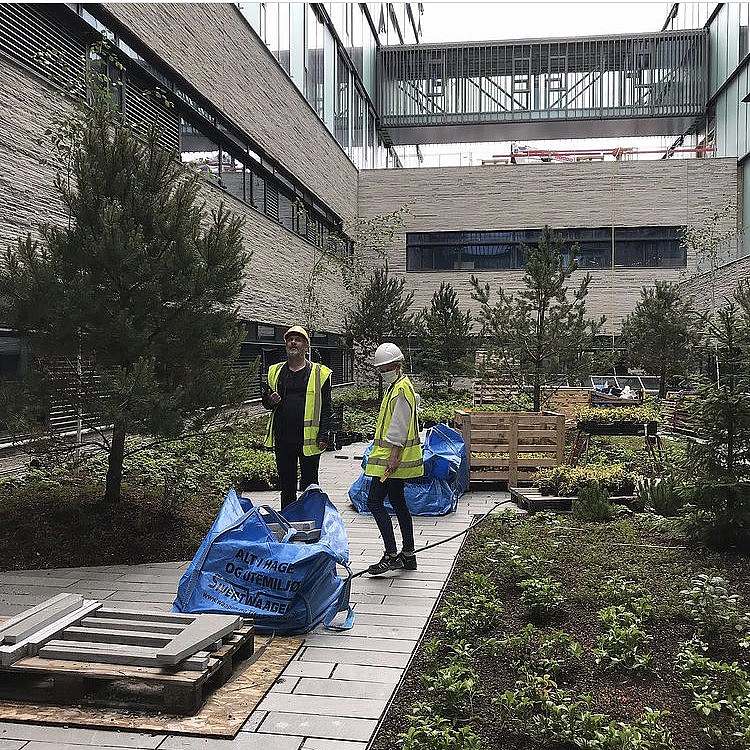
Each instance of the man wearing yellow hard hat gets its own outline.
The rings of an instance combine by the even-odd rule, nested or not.
[[[301,477],[300,483],[302,491],[312,484],[317,484],[320,455],[328,447],[331,422],[331,370],[320,363],[313,363],[307,357],[310,347],[310,339],[306,330],[300,326],[292,326],[284,335],[287,360],[270,366],[267,377],[267,386],[263,394],[263,404],[271,413],[265,443],[266,447],[274,449],[281,493],[281,509],[297,498],[297,474],[299,465]]]

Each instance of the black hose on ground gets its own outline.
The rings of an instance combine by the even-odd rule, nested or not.
[[[489,518],[492,513],[500,506],[508,502],[507,500],[502,500],[497,503],[486,513],[479,520],[473,520],[466,528],[459,532],[439,541],[430,544],[415,550],[415,555],[441,545],[459,537],[467,533],[472,529],[480,525]],[[367,568],[351,575],[351,579],[356,578],[368,572]]]

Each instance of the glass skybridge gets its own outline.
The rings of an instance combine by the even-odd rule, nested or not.
[[[563,39],[431,44],[383,47],[379,51],[379,92],[382,123],[394,144],[410,144],[556,138],[683,134],[704,112],[707,96],[707,30],[700,29],[644,34]]]

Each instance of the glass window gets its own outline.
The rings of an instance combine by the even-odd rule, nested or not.
[[[278,61],[288,74],[290,71],[290,20],[289,3],[279,3],[278,6],[279,47],[277,57]]]
[[[364,156],[363,152],[365,143],[364,137],[365,117],[365,104],[363,96],[356,86],[354,88],[354,98],[352,142],[352,159],[358,168],[362,168],[363,164]]]
[[[218,145],[195,126],[182,119],[180,126],[180,152],[182,162],[190,165],[210,179],[218,184],[220,175],[220,153]]]
[[[350,72],[343,55],[337,51],[336,82],[336,93],[335,130],[334,134],[337,140],[344,149],[348,149],[349,145],[350,115]]]
[[[241,200],[245,201],[245,179],[246,169],[244,164],[241,160],[230,154],[223,152],[224,160],[222,165],[221,180],[223,187],[232,195]]]
[[[686,267],[686,255],[685,248],[680,245],[680,227],[672,227],[655,227],[615,228],[614,238],[615,248],[615,265],[631,267]]]
[[[612,231],[610,227],[591,229],[562,229],[555,233],[565,244],[564,254],[566,261],[570,259],[574,251],[578,266],[583,269],[598,268],[611,268],[612,246]]]
[[[278,194],[278,219],[282,226],[292,231],[294,230],[294,223],[292,199],[284,193],[280,192]]]
[[[273,2],[265,3],[266,9],[266,44],[274,56],[278,58],[279,52],[279,13],[278,4]]]
[[[325,90],[324,53],[323,46],[324,42],[323,27],[312,5],[307,5],[307,12],[308,16],[307,29],[307,99],[321,119],[325,119]]]
[[[252,194],[251,198],[252,204],[256,209],[262,212],[265,212],[265,180],[263,175],[256,170],[253,170],[251,183],[252,189]]]

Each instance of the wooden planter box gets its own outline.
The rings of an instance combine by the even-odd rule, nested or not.
[[[564,459],[565,431],[565,415],[554,412],[478,412],[457,410],[455,421],[462,433],[469,459],[470,481],[503,481],[513,486],[529,482],[536,471],[543,468],[558,466]]]
[[[592,388],[566,387],[554,388],[546,387],[542,389],[543,393],[542,402],[546,404],[549,410],[563,414],[569,419],[575,418],[579,408],[591,406],[592,396]],[[550,394],[548,399],[546,394]]]
[[[515,502],[519,507],[527,511],[530,515],[539,511],[549,511],[568,512],[572,510],[572,502],[576,498],[561,496],[542,495],[538,488],[522,488],[510,487],[511,500]],[[609,499],[612,504],[618,504],[630,507],[635,499],[635,495],[625,495],[621,496],[611,496]]]

